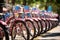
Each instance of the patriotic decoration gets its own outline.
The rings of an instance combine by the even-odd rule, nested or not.
[[[32,13],[35,13],[36,14],[40,12],[39,9],[35,8],[32,8]]]
[[[29,13],[30,11],[29,10],[29,6],[24,6],[24,11],[25,13]]]
[[[13,12],[15,13],[19,13],[21,10],[19,6],[15,6]]]

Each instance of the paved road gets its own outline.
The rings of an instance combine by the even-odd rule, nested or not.
[[[58,26],[53,29],[42,35],[35,38],[34,40],[60,40],[60,26]]]

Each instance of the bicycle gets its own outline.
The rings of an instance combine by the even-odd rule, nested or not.
[[[5,40],[3,39],[8,40],[9,40],[9,36],[6,26],[7,24],[1,20],[3,15],[3,13],[0,13],[0,18],[1,16],[0,21],[0,30],[1,28],[0,33],[3,33],[1,34],[3,35],[0,34],[0,38],[2,36],[2,39],[0,40]]]
[[[30,16],[29,18],[28,13],[26,13],[25,16],[25,20],[26,24],[28,27],[30,34],[30,39],[33,39],[36,34],[36,30],[33,22],[34,21]],[[27,17],[27,18],[26,19],[26,17]]]
[[[25,20],[21,18],[18,18],[13,11],[13,16],[12,16],[8,19],[8,21],[5,22],[9,25],[10,25],[10,32],[11,32],[11,40],[14,40],[17,34],[17,32],[16,31],[18,27],[21,29],[20,26],[19,26],[16,28],[16,24],[18,25],[18,20],[20,19],[19,24],[22,23],[21,25],[23,24],[27,34],[27,37],[25,37],[26,36],[23,32],[22,34],[24,34],[24,36],[22,35],[23,38],[24,38],[25,40],[29,40],[29,32],[26,25],[26,23],[23,21],[22,20]],[[23,31],[23,28],[21,32]],[[16,21],[17,23],[14,22]],[[16,13],[19,14],[19,13]],[[14,30],[12,31],[12,30]],[[14,23],[15,23],[15,24]],[[11,25],[10,24],[11,24]],[[14,26],[15,25],[15,26]],[[16,28],[16,29],[15,28]],[[28,31],[28,32],[27,31]],[[15,32],[15,33],[14,33]],[[13,35],[14,34],[14,35]]]

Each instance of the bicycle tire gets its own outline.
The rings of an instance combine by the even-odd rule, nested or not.
[[[9,40],[9,37],[6,26],[0,23],[0,27],[3,29],[5,37],[5,40]]]
[[[50,28],[49,22],[50,21],[46,20],[47,30],[48,32]]]
[[[48,21],[44,20],[45,24],[45,28],[44,33],[46,33],[48,28],[46,27],[48,27],[46,22]]]
[[[58,21],[55,21],[56,24],[54,25],[57,27],[59,23]]]
[[[19,23],[23,23],[26,29],[27,35],[27,39],[23,34],[22,36],[25,40],[29,40],[30,36],[29,38],[29,31],[26,25],[26,23],[20,20],[16,20],[18,21],[14,21],[14,26],[16,22],[16,24]],[[12,29],[13,31],[13,26]],[[13,34],[12,33],[12,35],[13,35]]]
[[[16,34],[17,33],[15,29],[14,30],[15,26],[14,28],[12,23],[12,27],[11,25],[12,29],[11,34],[11,40],[15,40]]]
[[[53,28],[51,21],[49,19],[48,23],[49,21],[49,27],[48,31],[51,30],[52,26]]]
[[[40,33],[42,34],[46,33],[47,28],[45,20],[41,20],[42,25],[43,29],[44,30]],[[43,24],[44,24],[44,25],[43,26]]]
[[[39,32],[38,36],[40,36],[40,35],[43,30],[42,24],[40,19],[38,22],[39,28]]]
[[[55,28],[54,27],[54,22],[52,21],[50,21],[52,25],[51,29]]]
[[[39,26],[38,21],[34,20],[35,30],[36,28],[36,33],[35,37],[37,37],[39,35],[39,31],[40,27]],[[35,25],[35,23],[36,23],[36,24]]]
[[[30,38],[30,40],[34,39],[34,38],[36,34],[36,30],[33,22],[29,20],[24,21],[27,22],[29,22],[27,21],[31,22],[34,32],[33,35],[30,33],[29,33],[32,38]],[[26,23],[26,25],[27,25],[27,24]],[[29,29],[29,28],[28,27],[28,29]],[[29,30],[29,32],[30,32],[30,31]]]
[[[59,23],[58,21],[55,21],[55,27],[57,27]]]

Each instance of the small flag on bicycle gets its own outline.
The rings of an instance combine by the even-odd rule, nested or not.
[[[29,13],[29,6],[24,6],[24,11],[25,13]]]

